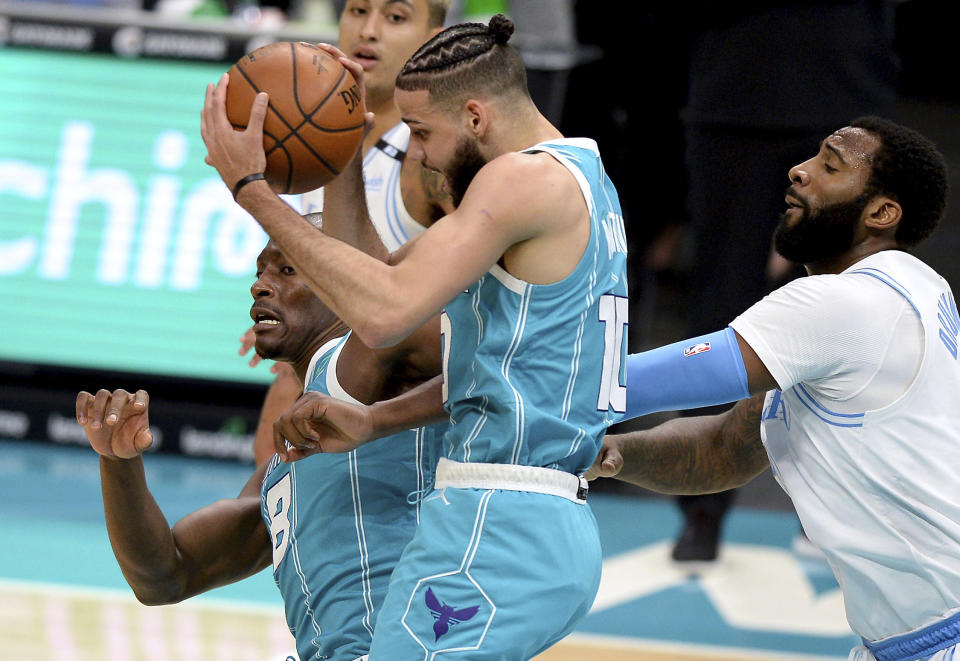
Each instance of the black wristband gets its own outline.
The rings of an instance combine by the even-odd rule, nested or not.
[[[240,190],[246,185],[254,181],[264,180],[266,176],[262,173],[254,173],[244,177],[237,182],[233,188],[232,193],[235,201]]]

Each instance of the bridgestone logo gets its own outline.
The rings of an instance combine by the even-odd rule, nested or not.
[[[225,38],[214,36],[196,36],[180,33],[148,33],[144,35],[143,47],[142,51],[144,55],[153,56],[172,56],[177,57],[219,60],[225,58],[228,48],[228,42]]]
[[[8,43],[15,45],[39,46],[62,50],[90,50],[94,41],[94,29],[76,26],[56,25],[36,23],[24,23],[14,22],[9,29]]]
[[[254,434],[240,435],[222,431],[211,431],[199,430],[190,426],[184,426],[180,433],[180,448],[183,453],[198,456],[207,456],[221,458],[233,458],[243,460],[254,460],[253,447]]]
[[[57,413],[51,413],[47,419],[47,433],[49,438],[53,441],[59,443],[66,443],[84,445],[88,443],[84,429],[77,423],[75,418],[68,418]]]
[[[0,436],[4,436],[10,438],[23,438],[26,434],[29,428],[30,422],[29,417],[26,413],[20,412],[0,410]]]

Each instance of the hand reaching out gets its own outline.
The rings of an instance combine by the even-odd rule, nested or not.
[[[368,407],[345,402],[314,391],[309,391],[299,398],[274,424],[274,444],[276,451],[284,461],[295,461],[319,452],[349,452],[373,437],[373,420]]]
[[[623,466],[623,459],[619,448],[618,437],[614,435],[607,435],[604,438],[599,452],[593,464],[583,476],[588,480],[593,480],[599,477],[614,477],[618,475]]]
[[[153,437],[149,427],[148,413],[149,395],[144,389],[132,394],[122,389],[111,392],[102,388],[95,396],[85,391],[79,392],[76,402],[76,416],[78,423],[82,425],[89,441],[94,450],[102,456],[113,459],[129,459],[138,456],[152,444]]]
[[[240,345],[237,355],[244,356],[255,346],[256,338],[252,325],[248,330],[243,333],[239,339]],[[292,369],[287,363],[275,362],[268,370],[273,374],[279,374],[281,370],[288,369]],[[248,363],[249,367],[254,368],[263,360],[255,351]]]

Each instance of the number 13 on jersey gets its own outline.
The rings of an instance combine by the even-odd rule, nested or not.
[[[604,352],[601,379],[597,405],[597,410],[606,411],[611,408],[618,413],[624,413],[626,409],[626,385],[621,383],[621,369],[624,350],[624,340],[628,323],[628,298],[605,293],[599,300],[599,321],[604,324]]]

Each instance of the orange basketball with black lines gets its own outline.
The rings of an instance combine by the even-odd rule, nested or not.
[[[356,81],[337,59],[313,45],[301,42],[277,42],[257,49],[241,58],[229,71],[226,105],[228,119],[236,129],[245,129],[255,95],[261,91],[269,93],[269,104],[264,123],[263,140],[267,161],[265,177],[276,192],[293,194],[307,192],[323,186],[340,173],[355,154],[363,138],[365,109]]]

